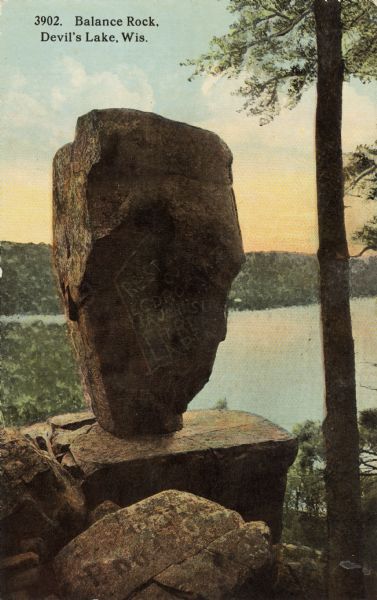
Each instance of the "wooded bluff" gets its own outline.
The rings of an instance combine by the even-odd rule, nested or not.
[[[246,254],[246,260],[239,274],[234,281],[227,304],[231,310],[258,310],[288,306],[306,305],[318,302],[318,263],[315,255],[286,252],[251,252]],[[62,311],[52,267],[51,246],[46,244],[18,243],[3,241],[0,246],[1,250],[1,265],[2,269],[0,314],[6,315],[15,314],[58,314]],[[353,297],[377,296],[377,256],[373,255],[365,258],[351,260],[351,291]]]

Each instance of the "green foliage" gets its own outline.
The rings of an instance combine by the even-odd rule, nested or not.
[[[246,260],[239,274],[234,281],[229,295],[228,306],[233,310],[255,310],[296,305],[306,305],[318,302],[318,280],[319,276],[317,258],[313,255],[279,252],[247,253]],[[377,257],[370,257],[366,260],[351,260],[351,294],[355,297],[363,297],[377,294]]]
[[[285,499],[285,520],[284,541],[291,543],[298,543],[322,549],[325,545],[326,535],[326,525],[325,518],[326,514],[325,489],[323,474],[324,470],[324,450],[321,423],[312,421],[307,421],[296,426],[293,431],[297,437],[299,445],[298,455],[294,464],[289,471]]]
[[[216,410],[228,410],[228,403],[226,398],[221,398],[214,404],[213,409]]]
[[[22,325],[18,323],[5,324],[0,322],[1,353],[0,414],[5,425],[17,425],[28,424],[43,420],[51,415],[83,409],[83,398],[78,376],[70,345],[67,339],[66,326],[53,324],[46,325],[41,322],[37,322],[31,325]]]
[[[355,232],[353,239],[360,242],[368,249],[377,251],[377,215],[371,219],[360,229]]]
[[[359,423],[360,445],[360,467],[362,490],[363,521],[364,535],[364,550],[367,563],[375,570],[377,569],[377,409],[368,409],[360,412]]]
[[[377,295],[377,257],[371,256],[366,259],[351,259],[350,264],[351,273],[350,281],[351,297],[360,297],[373,296]]]
[[[3,273],[0,281],[1,291],[1,302],[0,313],[6,315],[18,313],[23,314],[57,314],[63,311],[58,297],[55,280],[52,269],[51,247],[45,244],[25,244],[10,242],[1,242],[1,264]]]
[[[312,1],[300,0],[228,0],[228,10],[236,16],[227,33],[210,41],[210,50],[196,60],[188,60],[183,64],[194,67],[193,77],[199,74],[222,75],[244,81],[237,91],[244,99],[243,109],[249,114],[261,116],[261,125],[270,122],[280,111],[282,104],[291,109],[297,105],[303,93],[316,80],[317,66],[315,23]],[[377,7],[369,0],[342,0],[343,54],[346,78],[352,75],[365,82],[377,75]]]
[[[377,139],[374,145],[369,146],[365,145],[358,146],[354,152],[346,156],[346,165],[344,170],[345,178],[345,189],[347,193],[361,197],[368,201],[377,201]],[[360,255],[367,250],[377,250],[377,214],[361,228],[353,234],[353,240],[363,244],[364,248],[361,252]]]
[[[355,194],[367,200],[377,200],[377,139],[374,144],[370,146],[366,145],[361,145],[357,147],[355,151],[349,154],[345,155],[345,165],[344,169],[345,183],[345,189],[346,193],[351,191]]]
[[[363,482],[363,517],[364,539],[364,552],[367,564],[375,570],[377,569],[377,477]]]
[[[315,256],[288,252],[260,252],[247,254],[241,271],[234,281],[228,299],[228,307],[233,310],[256,310],[279,307],[310,304],[318,301],[318,264]],[[0,283],[2,299],[1,314],[55,314],[63,312],[58,296],[52,271],[51,246],[43,244],[19,244],[8,242],[2,242],[4,275]],[[354,297],[377,295],[377,257],[370,257],[366,260],[351,261],[351,290]]]
[[[269,253],[250,253],[246,255],[246,260],[241,271],[233,283],[229,298],[229,307],[234,310],[251,310],[313,303],[318,301],[318,269],[316,257],[312,256],[289,253],[267,252]]]
[[[287,486],[285,498],[283,540],[289,543],[299,543],[320,549],[324,549],[326,544],[326,510],[324,476],[325,458],[321,423],[312,421],[307,421],[294,427],[294,432],[298,439],[299,447],[298,454],[295,462],[288,473]],[[360,468],[362,488],[363,515],[365,535],[365,553],[368,564],[377,567],[377,409],[368,409],[360,413],[359,421],[360,441]]]
[[[377,448],[377,411],[373,409],[366,409],[361,412],[360,417],[360,424],[363,432],[367,432],[372,435],[375,442]]]
[[[360,418],[360,461],[362,472],[364,478],[377,475],[377,410],[371,409],[362,411]]]

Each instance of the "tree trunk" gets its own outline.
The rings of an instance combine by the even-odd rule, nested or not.
[[[326,415],[323,426],[326,454],[326,485],[329,552],[328,591],[330,600],[364,599],[362,564],[362,538],[357,415],[355,381],[355,364],[349,298],[349,258],[344,219],[342,150],[341,136],[343,66],[341,44],[342,33],[341,18],[341,3],[337,0],[314,0],[317,41],[318,65],[316,129],[317,200],[319,229],[319,248],[321,315],[326,394]]]

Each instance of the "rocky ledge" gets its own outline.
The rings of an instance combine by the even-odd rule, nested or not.
[[[282,520],[282,512],[287,470],[294,460],[297,450],[297,440],[288,432],[259,416],[238,411],[202,410],[187,412],[184,416],[184,429],[171,434],[139,436],[124,440],[104,431],[90,412],[53,417],[46,423],[24,428],[23,432],[53,454],[57,459],[80,483],[90,510],[105,501],[110,501],[124,507],[164,490],[175,489],[199,495],[240,513],[246,521],[262,520],[270,526],[274,543],[280,539]]]
[[[0,448],[2,477],[0,525],[0,583],[3,600],[68,600],[105,599],[172,600],[176,598],[190,598],[194,600],[223,600],[253,598],[273,598],[277,568],[271,545],[280,538],[283,501],[287,469],[296,455],[296,440],[287,432],[258,416],[236,411],[192,411],[185,414],[183,430],[170,434],[133,437],[125,441],[103,430],[89,411],[74,414],[60,415],[21,430],[2,430]]]

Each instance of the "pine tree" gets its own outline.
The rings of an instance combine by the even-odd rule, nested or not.
[[[361,514],[354,350],[349,301],[349,256],[344,219],[344,186],[341,135],[343,81],[353,76],[366,83],[377,76],[377,7],[369,0],[229,0],[228,10],[236,16],[227,34],[211,39],[209,52],[197,59],[184,63],[195,67],[193,76],[200,74],[222,75],[243,80],[238,92],[244,99],[243,109],[250,115],[259,115],[261,124],[267,124],[280,113],[283,98],[288,108],[295,108],[307,88],[317,82],[316,137],[317,197],[318,216],[321,314],[326,393],[326,415],[324,423],[326,458],[326,482],[329,545],[328,580],[330,600],[363,599]]]

